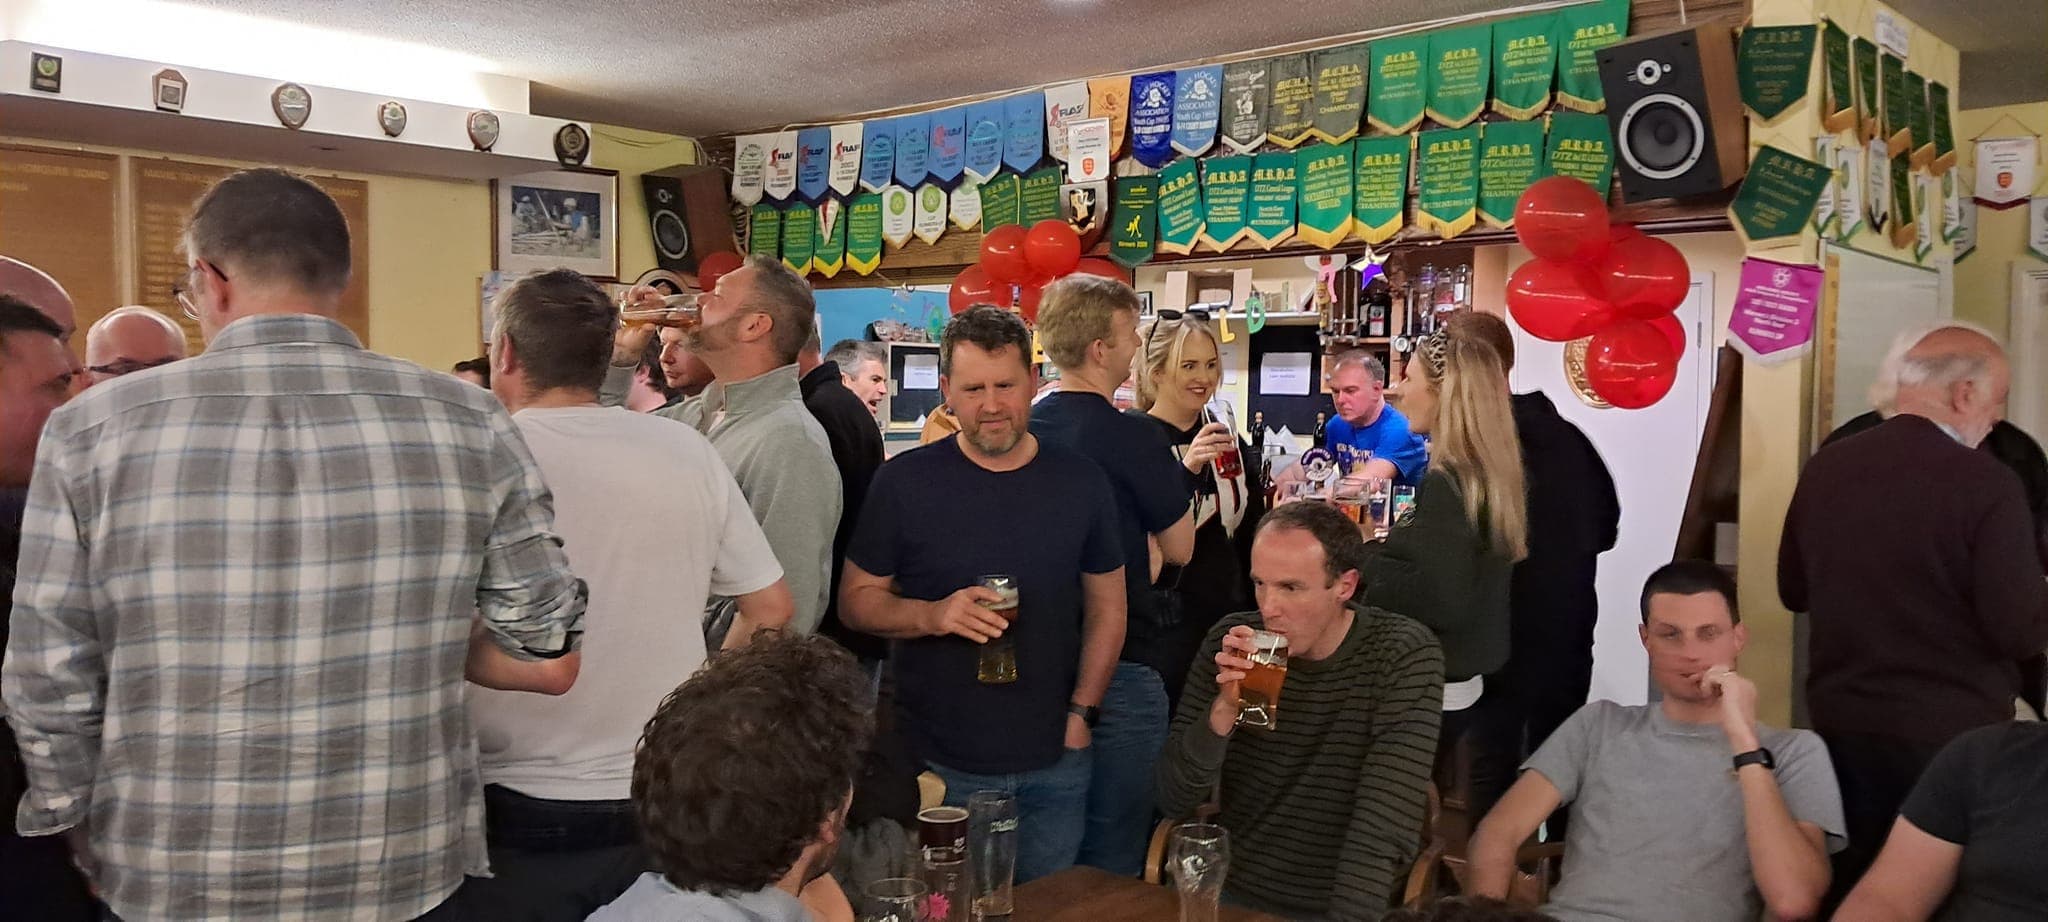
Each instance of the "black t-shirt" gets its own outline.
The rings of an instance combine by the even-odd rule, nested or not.
[[[1210,627],[1227,614],[1256,608],[1248,579],[1250,546],[1259,521],[1265,511],[1264,493],[1248,481],[1230,486],[1248,494],[1238,499],[1246,509],[1234,533],[1227,529],[1217,508],[1218,480],[1211,465],[1193,476],[1179,463],[1175,464],[1191,486],[1197,500],[1197,526],[1194,550],[1186,566],[1165,566],[1154,586],[1154,609],[1161,621],[1172,656],[1162,674],[1169,696],[1176,701],[1192,658],[1198,653]],[[1167,440],[1177,463],[1203,426],[1200,422],[1185,430],[1135,408],[1125,413],[1153,424]],[[1240,438],[1240,451],[1250,469],[1253,457],[1250,446]]]
[[[1150,599],[1150,556],[1148,536],[1173,526],[1188,510],[1191,495],[1185,470],[1178,463],[1156,425],[1127,417],[1099,394],[1060,391],[1041,400],[1033,407],[1030,427],[1042,441],[1063,445],[1093,460],[1107,475],[1114,494],[1130,614],[1121,658],[1166,672],[1174,655]]]
[[[1943,922],[1999,922],[2040,919],[2048,902],[2048,724],[2012,722],[1983,727],[1963,734],[1944,747],[1927,768],[1902,807],[1901,816],[1926,833],[1964,847],[1955,884],[1937,919]]]
[[[884,448],[879,426],[864,404],[843,385],[837,363],[823,362],[799,381],[804,405],[825,431],[842,484],[842,511],[834,539],[828,600],[819,630],[855,654],[871,661],[886,657],[887,645],[882,639],[845,628],[838,615],[838,598],[843,561],[872,479],[884,459]]]
[[[1083,573],[1108,573],[1123,565],[1110,486],[1098,468],[1078,454],[1040,440],[1035,458],[1015,471],[993,473],[963,455],[955,436],[903,453],[877,471],[847,558],[869,574],[893,578],[905,599],[940,600],[988,574],[1009,574],[1019,582],[1019,609],[1007,636],[1015,643],[1019,679],[1011,684],[983,684],[976,679],[980,645],[954,635],[899,641],[893,653],[900,725],[919,757],[980,775],[1041,770],[1057,761],[1063,749],[1068,705],[1077,679],[1083,632]]]

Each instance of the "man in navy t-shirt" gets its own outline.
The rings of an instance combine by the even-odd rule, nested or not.
[[[1361,456],[1369,452],[1372,459],[1363,466],[1363,474],[1356,466],[1349,472],[1350,476],[1389,479],[1406,486],[1418,484],[1428,461],[1424,440],[1412,433],[1406,417],[1385,401],[1386,369],[1379,359],[1361,350],[1341,354],[1334,364],[1329,382],[1337,417],[1327,424],[1324,448],[1341,457],[1340,444]]]
[[[956,435],[904,453],[877,471],[846,559],[840,598],[840,617],[851,628],[893,640],[899,725],[917,752],[946,783],[946,803],[962,806],[977,789],[1008,790],[1016,796],[1020,823],[1016,873],[1020,883],[1072,866],[1080,849],[1091,768],[1091,736],[1124,636],[1126,595],[1114,499],[1101,469],[1078,453],[1037,440],[1029,430],[1031,335],[1016,314],[979,305],[952,318],[941,339],[941,388],[961,427]],[[999,637],[1015,648],[1015,679],[997,684],[980,680],[978,666],[984,646]],[[1013,622],[984,606],[1001,598],[976,582],[991,573],[1012,576],[1019,594]]]

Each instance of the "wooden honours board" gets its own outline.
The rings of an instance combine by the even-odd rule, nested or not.
[[[137,157],[130,160],[136,229],[135,259],[138,301],[173,317],[186,327],[195,352],[201,347],[196,324],[186,319],[170,290],[186,276],[187,264],[182,248],[182,234],[193,203],[213,183],[236,171],[236,167]],[[368,270],[368,189],[365,181],[319,176],[306,177],[335,199],[350,230],[352,278],[342,300],[339,320],[367,344],[369,340],[366,278]]]
[[[0,145],[0,253],[39,267],[65,286],[77,305],[77,322],[81,331],[95,319],[121,302],[118,263],[118,159],[115,155]],[[72,346],[82,354],[84,335],[77,335]]]

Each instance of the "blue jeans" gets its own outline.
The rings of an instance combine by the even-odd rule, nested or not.
[[[934,762],[928,765],[946,783],[945,805],[966,807],[971,793],[992,789],[1009,793],[1016,799],[1019,822],[1015,882],[1021,884],[1074,866],[1083,834],[1092,750],[1065,750],[1059,760],[1050,767],[1029,772],[997,775],[983,775],[956,770]]]
[[[1140,874],[1153,827],[1156,798],[1156,764],[1169,736],[1169,702],[1161,676],[1151,666],[1119,661],[1102,704],[1102,717],[1093,734],[1094,766],[1088,796],[1086,828],[1078,862],[1119,875],[1135,877]]]

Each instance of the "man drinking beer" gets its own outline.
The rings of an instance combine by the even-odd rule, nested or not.
[[[1260,610],[1227,616],[1216,625],[1192,668],[1159,769],[1159,806],[1169,817],[1189,817],[1221,783],[1221,822],[1232,838],[1232,862],[1225,888],[1228,901],[1290,918],[1378,919],[1416,853],[1439,723],[1443,678],[1442,652],[1431,631],[1403,616],[1358,605],[1359,567],[1366,551],[1356,524],[1325,503],[1293,503],[1276,508],[1264,517],[1253,546],[1250,572]]]

